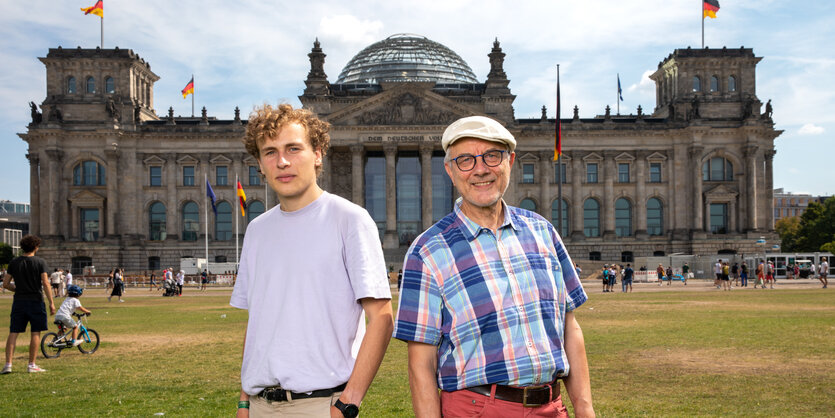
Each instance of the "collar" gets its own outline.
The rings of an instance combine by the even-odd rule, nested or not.
[[[459,197],[455,202],[453,212],[459,220],[460,229],[466,238],[471,241],[477,238],[479,234],[486,231],[488,232],[492,232],[490,229],[479,225],[466,216],[460,208],[463,198]],[[510,227],[516,231],[518,231],[518,221],[516,213],[512,213],[502,198],[502,207],[504,215],[504,219],[498,230],[508,227]]]

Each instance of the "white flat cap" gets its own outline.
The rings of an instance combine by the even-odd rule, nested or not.
[[[450,145],[459,139],[464,138],[476,138],[506,144],[511,152],[515,152],[516,141],[512,134],[503,126],[498,122],[490,118],[482,116],[470,116],[458,120],[452,123],[444,132],[442,138],[442,148],[446,151]]]

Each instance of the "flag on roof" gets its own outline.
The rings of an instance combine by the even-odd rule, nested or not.
[[[720,7],[718,0],[703,0],[703,20],[705,17],[716,18],[716,13]]]
[[[193,75],[191,79],[181,92],[183,96],[184,100],[186,98],[188,94],[194,94],[194,84]]]
[[[554,155],[553,160],[557,162],[561,153],[561,114],[560,91],[559,66],[557,68],[557,84],[556,103],[557,111],[556,116],[555,133]]]
[[[241,215],[245,217],[246,200],[246,196],[239,180],[237,183],[237,196],[239,197],[239,201],[241,210]]]
[[[85,11],[85,15],[92,14],[96,15],[102,18],[103,18],[103,0],[98,0],[93,6],[86,8],[81,8],[81,11]]]
[[[621,83],[619,78],[619,74],[617,75],[618,93],[618,97],[620,101],[624,101],[623,97],[622,96],[622,92]]]
[[[208,180],[206,180],[207,193],[207,197],[211,199],[211,204],[215,215],[217,215],[216,200],[216,196]]]

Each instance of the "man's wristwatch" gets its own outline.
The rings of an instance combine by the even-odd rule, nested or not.
[[[338,398],[334,405],[334,406],[341,411],[344,417],[349,418],[356,418],[359,413],[359,407],[354,404],[346,404],[341,401]]]

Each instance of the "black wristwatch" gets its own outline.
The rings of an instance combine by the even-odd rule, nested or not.
[[[334,405],[334,406],[341,411],[344,417],[349,418],[356,418],[359,413],[359,407],[354,404],[346,404],[341,401],[338,398]]]

